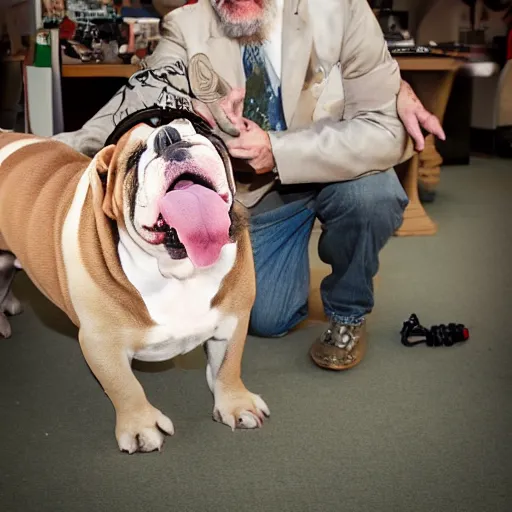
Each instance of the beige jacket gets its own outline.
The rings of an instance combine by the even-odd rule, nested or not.
[[[400,74],[397,62],[390,56],[380,27],[366,0],[284,0],[281,84],[284,111],[288,131],[269,134],[280,180],[284,184],[335,182],[354,179],[366,174],[389,169],[412,155],[411,145],[404,127],[397,115],[396,100],[400,84]],[[185,63],[197,52],[208,56],[216,72],[233,87],[245,87],[240,44],[223,36],[209,0],[200,0],[196,3],[171,11],[163,20],[163,37],[154,54],[146,60],[149,67],[159,67],[181,58]],[[271,186],[274,178],[270,173],[239,186],[238,195],[246,206],[253,206]]]

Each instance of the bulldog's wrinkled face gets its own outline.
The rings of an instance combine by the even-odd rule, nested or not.
[[[213,136],[206,136],[196,133],[192,123],[184,118],[156,129],[144,124],[139,124],[123,137],[123,146],[117,159],[120,167],[125,169],[125,177],[119,176],[123,184],[123,213],[125,229],[141,248],[164,262],[164,266],[183,264],[185,259],[196,268],[208,267],[216,263],[224,246],[232,242],[231,234],[235,185],[228,153],[221,140]]]
[[[226,36],[230,38],[240,39],[246,42],[260,42],[265,39],[268,28],[274,17],[276,8],[275,0],[211,0],[212,6],[218,17],[223,31]]]

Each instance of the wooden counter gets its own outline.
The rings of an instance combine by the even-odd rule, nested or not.
[[[0,62],[22,62],[24,61],[26,57],[26,53],[25,52],[21,52],[14,55],[9,55],[0,57]]]
[[[401,71],[419,71],[423,72],[428,71],[451,71],[458,70],[461,65],[464,61],[463,60],[449,57],[397,57],[396,59],[399,65]]]
[[[68,78],[77,78],[112,77],[124,77],[128,78],[139,69],[137,65],[127,64],[82,63],[84,64],[63,64],[62,69],[62,76]],[[402,71],[450,71],[458,69],[461,61],[459,59],[439,57],[397,57],[396,59]]]
[[[111,77],[129,78],[139,69],[138,66],[121,64],[114,64],[89,63],[85,64],[63,64],[62,69],[62,77],[67,78],[91,78],[98,77],[102,78]]]

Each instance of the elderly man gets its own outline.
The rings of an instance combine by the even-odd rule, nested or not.
[[[444,138],[438,120],[427,112],[401,77],[396,61],[391,58],[379,26],[366,0],[199,0],[172,11],[163,19],[163,37],[154,54],[147,58],[144,67],[81,131],[57,136],[84,153],[97,152],[115,123],[131,112],[152,104],[191,107],[217,128],[231,135],[225,137],[232,158],[245,162],[245,172],[238,172],[238,199],[249,208],[257,282],[257,294],[250,325],[252,334],[268,337],[284,336],[306,317],[309,288],[308,242],[315,219],[321,221],[322,231],[318,249],[320,258],[333,269],[321,284],[321,298],[330,324],[310,349],[311,358],[320,367],[337,370],[349,369],[360,362],[366,350],[365,319],[374,306],[373,280],[378,268],[379,252],[400,225],[408,200],[392,167],[412,155],[407,132],[415,139],[417,150],[424,145],[419,125]]]

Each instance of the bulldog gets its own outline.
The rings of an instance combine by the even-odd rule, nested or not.
[[[0,133],[0,336],[8,337],[12,334],[6,315],[18,314],[22,308],[10,289],[17,268],[23,268],[36,287],[78,326],[78,338],[83,355],[116,410],[115,436],[120,450],[129,453],[161,450],[166,435],[174,434],[173,422],[163,413],[151,405],[131,368],[131,360],[160,361],[184,354],[203,344],[207,355],[206,379],[213,396],[213,419],[234,428],[259,428],[270,411],[261,397],[248,391],[241,380],[241,362],[255,290],[254,264],[245,211],[236,201],[232,166],[224,142],[201,124],[201,120],[186,112],[177,112],[169,123],[158,126],[139,121],[91,159],[56,141],[19,133]]]

